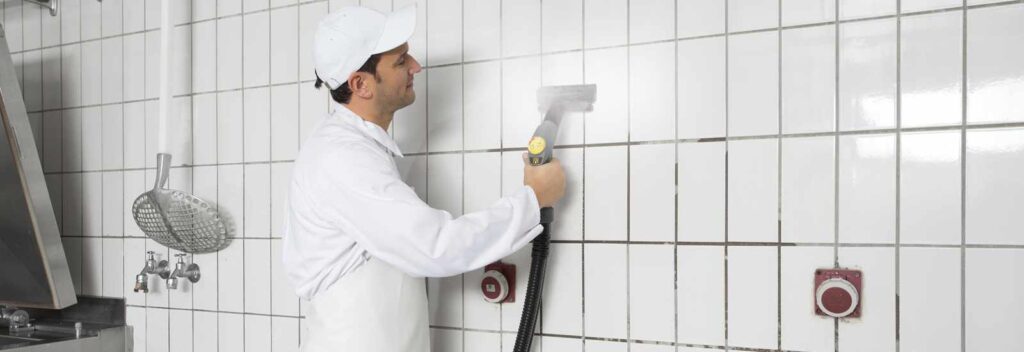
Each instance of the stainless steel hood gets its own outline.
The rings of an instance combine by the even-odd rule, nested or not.
[[[27,307],[58,309],[73,305],[77,302],[64,251],[23,99],[4,33],[0,26],[0,304]]]

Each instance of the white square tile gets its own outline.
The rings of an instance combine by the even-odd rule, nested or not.
[[[484,273],[484,269],[478,269],[464,273],[463,291],[464,293],[464,327],[468,329],[498,330],[500,327],[501,315],[503,304],[498,304],[487,302],[484,297],[481,288],[481,283]]]
[[[299,319],[297,318],[272,316],[271,319],[272,332],[271,330],[271,350],[275,352],[297,352],[299,345]]]
[[[590,84],[596,84],[599,88],[600,99],[595,100],[592,112],[586,114],[585,137],[588,143],[602,143],[623,142],[628,139],[629,123],[627,117],[629,113],[628,96],[628,85],[622,83],[622,78],[628,76],[628,57],[626,48],[612,48],[600,50],[588,51],[584,53],[585,69],[585,83]]]
[[[1023,284],[1017,272],[1024,264],[1024,252],[1018,249],[967,249],[965,267],[965,333],[966,350],[976,351],[1012,350],[1024,344],[1022,336],[1014,333],[1015,328],[1024,324],[1021,306],[1012,304],[1019,296]],[[1011,275],[999,275],[997,279],[993,273],[1012,273]]]
[[[270,69],[270,20],[268,12],[259,12],[244,15],[242,20],[243,24],[242,45],[243,51],[242,62],[244,86],[249,87],[265,85],[269,83]],[[219,42],[218,45],[226,45]]]
[[[585,334],[589,337],[622,338],[626,337],[627,321],[627,247],[619,244],[585,244],[584,249],[584,306]]]
[[[80,28],[81,40],[84,41],[99,38],[102,36],[101,30],[102,16],[102,2],[85,0],[80,2],[80,20],[81,30]]]
[[[465,130],[470,132],[464,134],[465,142],[464,148],[468,150],[499,148],[501,143],[501,93],[500,89],[501,81],[500,62],[485,62],[483,63],[465,65],[463,73],[463,91],[464,97],[463,106],[465,118],[464,123]]]
[[[627,43],[629,5],[627,0],[586,0],[584,10],[584,47],[589,48],[608,47]]]
[[[242,4],[243,0],[219,0],[217,5],[217,14],[222,17],[240,13],[242,10]]]
[[[1024,15],[1024,4],[1011,5],[968,10],[967,23],[967,51],[970,58],[967,61],[968,108],[967,117],[969,123],[1004,122],[1021,121],[1024,117],[1024,101],[1021,97],[1024,85],[1021,79],[1024,74],[1024,67],[1019,63],[1024,62],[1024,48],[1015,44],[1024,40],[1024,23],[1018,20]]]
[[[328,14],[328,4],[325,2],[316,2],[312,3],[299,5],[299,34],[298,38],[299,76],[300,80],[311,80],[315,79],[315,71],[313,67],[312,52],[312,44],[317,26],[321,19]],[[417,16],[419,18],[425,18],[425,6],[420,6]],[[417,21],[417,31],[424,34],[425,25],[420,23],[424,21]]]
[[[120,35],[123,29],[123,16],[122,18],[123,5],[122,0],[109,0],[103,2],[101,7],[102,35],[105,37]]]
[[[244,166],[245,210],[245,219],[246,237],[270,237],[271,230],[270,225],[271,216],[270,211],[271,195],[269,191],[271,186],[270,173],[270,165],[264,164],[251,164]]]
[[[221,90],[236,89],[241,87],[243,75],[243,26],[241,17],[227,17],[229,18],[218,19],[216,24],[217,38],[216,44],[217,68],[217,89]]]
[[[270,89],[266,87],[250,89],[243,90],[243,99],[244,103],[243,110],[244,115],[243,122],[244,127],[243,132],[244,160],[248,162],[270,161],[271,143],[267,142],[271,140],[270,112],[271,106],[270,93]]]
[[[674,43],[659,43],[650,45],[632,46],[629,52],[630,72],[629,116],[629,137],[631,141],[648,140],[661,140],[674,139],[675,123],[675,81],[673,75],[664,73],[675,64],[675,50]]]
[[[881,16],[894,14],[896,11],[896,0],[838,0],[839,12],[840,20],[855,18],[860,18]]]
[[[428,203],[434,208],[444,210],[451,213],[452,217],[460,217],[463,213],[463,163],[461,154],[437,154],[428,156],[427,182],[428,192]]]
[[[542,2],[541,14],[542,18],[542,50],[546,52],[570,50],[582,48],[583,42],[583,0],[562,0],[560,1],[546,1]]]
[[[245,338],[244,333],[244,316],[240,314],[228,313],[220,312],[218,316],[217,340],[220,351],[243,351]]]
[[[968,5],[976,5],[992,3],[1001,2],[1000,0],[967,0],[966,3]]]
[[[260,10],[264,10],[268,8],[269,4],[268,0],[243,0],[243,12],[251,12]]]
[[[836,90],[835,67],[835,26],[826,25],[782,31],[782,74],[781,113],[783,133],[799,133],[833,131],[835,127],[835,94]]]
[[[41,20],[43,12],[41,8],[37,6],[26,6],[22,8],[22,18],[23,50],[35,50],[41,48],[41,28]]]
[[[463,352],[463,331],[459,330],[437,329],[431,329],[431,334],[430,338],[431,348],[432,351],[459,352]]]
[[[145,37],[145,94],[146,98],[158,98],[161,85],[160,74],[160,63],[162,59],[161,46],[161,35],[159,30],[147,31]],[[83,81],[85,77],[83,73]]]
[[[262,239],[245,239],[240,242],[244,242],[244,308],[246,313],[271,314],[271,292],[270,275],[267,274],[271,272],[270,247],[270,241]]]
[[[63,107],[61,99],[62,95],[61,70],[62,66],[61,59],[62,57],[61,48],[56,47],[43,49],[41,53],[41,83],[42,105],[43,109],[57,109]]]
[[[218,345],[219,324],[218,313],[214,312],[200,311],[193,311],[193,339],[195,352],[213,352],[217,351]]]
[[[670,345],[666,345],[650,343],[640,342],[631,342],[629,351],[644,352],[675,352],[676,348]]]
[[[102,107],[101,115],[101,144],[102,153],[101,169],[119,169],[123,167],[124,148],[123,141],[123,110],[119,103],[114,105],[106,105]]]
[[[62,111],[61,115],[62,121],[62,169],[65,171],[78,171],[82,170],[83,156],[83,140],[84,136],[82,131],[83,113],[81,109],[70,109]]]
[[[83,179],[82,174],[65,174],[62,178],[62,223],[61,230],[63,236],[79,236],[83,235],[82,228],[82,215]]]
[[[839,137],[839,241],[843,243],[892,243],[895,237],[896,189],[895,135],[852,135]]]
[[[583,289],[582,245],[557,243],[551,245],[551,251],[545,278],[544,308],[541,312],[541,326],[544,333],[578,336],[582,334],[583,305],[581,293]],[[517,270],[517,275],[528,275],[525,269],[521,274]]]
[[[298,78],[298,43],[296,39],[298,35],[298,8],[293,6],[271,10],[270,15],[270,83],[275,84],[295,82]]]
[[[691,344],[724,345],[725,339],[725,260],[723,246],[679,246],[677,258],[677,292],[678,342]]]
[[[169,351],[169,310],[165,309],[155,308],[146,308],[146,352],[165,352]]]
[[[81,51],[81,79],[82,85],[81,89],[82,99],[81,103],[84,105],[93,105],[100,104],[102,100],[103,85],[102,84],[102,41],[82,42]]]
[[[1024,186],[1019,180],[1024,171],[1020,160],[1024,160],[1024,149],[1022,145],[1024,130],[1020,129],[970,130],[967,135],[966,184],[966,234],[968,243],[985,244],[1019,244],[1024,243],[1019,231],[1024,228],[1024,221],[1021,217],[1022,203],[1018,201],[1024,192]]]
[[[501,3],[502,47],[502,53],[503,57],[537,54],[540,50],[541,5],[539,0],[523,0],[519,1],[505,1]]]
[[[728,0],[728,28],[730,32],[735,32],[777,27],[779,23],[779,1],[773,0],[749,0],[745,1],[735,0]]]
[[[540,59],[535,57],[503,61],[502,68],[502,141],[503,147],[525,147],[536,127],[541,121],[542,117],[537,108],[536,93],[541,84],[540,77]]]
[[[427,41],[427,52],[425,64],[433,66],[460,62],[462,58],[462,19],[462,2],[458,0],[433,0],[426,5]]]
[[[900,4],[900,12],[905,13],[924,11],[939,9],[958,8],[964,5],[965,1],[961,0],[902,0]],[[966,1],[967,4],[973,1]]]
[[[147,331],[146,322],[146,308],[142,307],[137,307],[127,306],[126,309],[126,324],[132,328],[126,332],[132,337],[134,351],[145,352],[147,343],[146,336]]]
[[[462,66],[448,66],[432,69],[427,77],[427,88],[429,93],[427,96],[428,150],[432,152],[437,151],[450,151],[463,149],[463,89],[462,85],[463,79]]]
[[[244,279],[245,268],[244,265],[244,254],[245,240],[236,240],[226,248],[219,252],[217,258],[218,262],[217,267],[218,278],[217,309],[224,312],[243,312],[245,307],[244,304],[244,290],[239,290],[245,286]]]
[[[123,219],[122,219],[125,236],[129,236],[142,237],[144,234],[135,221],[134,216],[131,210],[135,200],[142,194],[152,188],[152,185],[146,185],[145,171],[142,170],[124,171],[124,188],[123,199],[121,204],[122,208]]]
[[[840,130],[891,128],[895,126],[896,62],[896,21],[892,19],[875,20],[840,24],[839,29],[840,50],[839,57],[839,76],[844,78],[839,80],[839,97],[838,106]],[[846,1],[843,3],[861,3],[858,1]]]
[[[779,212],[778,189],[778,139],[748,140],[728,142],[729,157],[728,162],[728,241],[774,242],[778,241],[778,216]]]
[[[23,63],[18,70],[23,74],[21,84],[23,92],[23,98],[27,112],[38,112],[42,110],[42,69],[42,63],[41,51],[37,50],[27,52],[23,53],[24,59]]]
[[[814,273],[817,268],[832,268],[834,264],[833,247],[783,247],[780,260],[781,280],[780,318],[781,324],[781,348],[786,350],[823,351],[834,349],[834,319],[816,315],[814,299]]]
[[[82,91],[83,87],[82,76],[82,58],[81,45],[76,44],[62,46],[61,67],[61,83],[62,103],[63,107],[74,107],[82,105]]]
[[[788,139],[782,139],[781,237],[783,242],[811,242],[826,243],[834,241],[835,209],[835,160],[834,137],[830,136]]]
[[[675,335],[674,326],[676,316],[674,310],[665,308],[673,307],[675,303],[674,245],[657,245],[629,245],[629,276],[630,293],[629,326],[631,339],[665,341],[672,341]]]
[[[217,253],[207,253],[205,254],[197,254],[192,257],[192,261],[200,266],[202,275],[200,282],[190,286],[193,293],[193,305],[195,309],[207,310],[214,311],[218,309],[218,295],[219,287],[218,276],[219,266]]]
[[[466,61],[471,61],[497,58],[501,56],[501,25],[500,21],[501,11],[501,0],[475,0],[462,3],[463,37],[463,56]]]
[[[192,310],[169,310],[169,335],[175,337],[169,340],[169,349],[175,351],[189,352],[193,351],[193,326],[192,326],[194,319]]]
[[[101,296],[103,287],[102,274],[103,276],[102,243],[103,238],[83,238],[82,242],[81,267],[81,291],[83,294]]]
[[[271,313],[277,315],[282,315],[297,316],[299,313],[299,298],[295,293],[288,277],[282,261],[283,241],[275,239],[271,241],[271,258],[270,282],[271,288],[270,292],[271,300]]]
[[[840,248],[838,254],[838,263],[840,267],[862,270],[863,285],[860,294],[861,318],[849,321],[840,319],[838,331],[839,350],[866,351],[893,351],[896,347],[896,304],[894,254],[893,248]]]
[[[778,130],[779,78],[778,32],[772,31],[732,36],[728,42],[729,49],[728,66],[728,90],[729,116],[729,136],[776,134]]]
[[[900,313],[899,317],[901,350],[953,351],[960,350],[961,298],[961,265],[960,250],[955,248],[900,248]]]
[[[104,238],[102,245],[102,279],[102,295],[108,297],[124,297],[123,287],[124,265],[123,260],[124,240],[121,238]]]
[[[584,346],[586,352],[627,352],[627,344],[623,342],[614,341],[594,340],[587,340]]]
[[[58,16],[60,17],[60,38],[63,44],[78,42],[81,37],[81,5],[79,0],[64,0],[59,6]],[[4,13],[2,6],[0,6],[0,13]],[[9,21],[6,23],[10,24],[13,23]]]
[[[102,172],[88,172],[83,174],[82,203],[82,236],[102,236],[102,230],[103,220],[102,211],[103,207],[102,194]]]
[[[904,134],[901,141],[900,178],[900,243],[955,244],[959,244],[961,239],[961,161],[960,157],[961,135],[959,131],[950,132],[925,132]]]
[[[495,333],[471,331],[466,331],[464,337],[465,350],[470,351],[500,351],[500,335]]]
[[[429,307],[429,320],[431,325],[453,328],[459,328],[463,327],[463,278],[460,274],[455,276],[439,278],[427,278],[427,292]]]
[[[630,197],[630,240],[637,241],[675,241],[675,205],[676,195],[675,172],[676,146],[672,144],[651,144],[649,145],[638,145],[630,147],[629,177]]]
[[[145,99],[145,60],[140,60],[136,58],[144,58],[146,49],[145,35],[144,33],[123,36],[123,47],[124,55],[129,60],[124,60],[123,73],[123,99],[126,101]]]
[[[649,0],[641,2],[630,2],[628,7],[629,21],[629,39],[630,43],[641,43],[669,39],[674,37],[675,27],[674,9],[675,3],[671,0]]]
[[[237,163],[243,161],[243,141],[244,137],[243,132],[243,96],[241,91],[229,91],[217,93],[217,101],[216,105],[217,109],[217,148],[218,162],[223,163]]]
[[[63,124],[61,117],[61,111],[48,111],[42,114],[43,134],[43,149],[38,152],[41,154],[43,170],[47,173],[54,172],[60,172],[62,167],[62,154],[64,148],[62,144],[63,138],[62,134]]]
[[[582,84],[584,80],[584,69],[583,52],[570,52],[543,56],[541,63],[542,84],[546,86],[557,85],[571,85]],[[579,112],[569,112],[563,115],[558,132],[557,143],[562,145],[575,144],[584,144],[584,125],[585,113]]]
[[[623,146],[589,148],[585,150],[585,178],[588,182],[584,185],[585,203],[585,239],[590,240],[627,240],[627,190],[628,186],[627,177],[627,148]]]
[[[535,340],[535,345],[539,344],[541,350],[554,351],[581,351],[583,347],[583,340],[579,338],[573,338],[550,336],[542,336]]]
[[[690,1],[679,1],[676,3],[677,19],[677,37],[681,38],[721,33],[725,32],[725,20],[726,2],[721,0],[692,0]]]
[[[332,103],[326,89],[319,90],[310,85],[301,85],[299,96],[299,114],[300,144],[327,115],[329,104]]]
[[[721,142],[689,143],[679,144],[677,169],[678,177],[678,241],[705,241],[720,242],[725,240],[725,216],[726,157],[725,144]]]
[[[783,0],[781,3],[781,8],[782,26],[788,26],[833,21],[836,15],[835,8],[836,0]]]
[[[143,269],[146,256],[145,240],[138,238],[124,238],[124,252],[122,258],[122,264],[124,272],[120,276],[122,283],[121,293],[123,294],[127,305],[145,306],[146,300],[146,294],[141,292],[134,292],[135,275]]]
[[[124,1],[121,13],[124,33],[131,33],[141,31],[145,29],[145,24],[146,16],[145,9],[146,5],[145,1]],[[65,11],[66,1],[65,4],[61,4],[61,11]]]
[[[203,165],[216,164],[218,157],[218,117],[217,112],[218,98],[217,94],[211,93],[209,94],[198,94],[193,97],[193,130],[191,131],[193,147],[193,161],[197,164]]]
[[[778,338],[777,328],[778,324],[778,293],[777,288],[778,282],[777,247],[742,246],[728,248],[728,318],[729,344],[751,348],[773,348],[777,346]]]
[[[285,219],[288,214],[288,196],[293,166],[291,162],[287,163],[275,163],[271,164],[271,181],[270,186],[271,198],[270,231],[271,237],[282,238],[285,230]]]
[[[217,21],[205,21],[193,25],[192,36],[192,47],[193,57],[192,59],[193,91],[198,92],[205,92],[217,90],[217,34]]]
[[[476,212],[487,208],[493,204],[496,199],[500,198],[501,190],[501,164],[500,154],[495,152],[469,153],[464,155],[464,166],[465,170],[464,183],[464,188],[472,191],[464,195],[465,213]]]
[[[395,140],[403,154],[418,152],[421,153],[427,150],[426,140],[427,136],[427,99],[426,94],[427,78],[428,74],[422,72],[418,77],[414,79],[414,89],[419,95],[413,104],[396,112],[391,129],[393,133]]]
[[[102,173],[103,201],[103,227],[102,236],[117,236],[119,237],[124,235],[123,220],[124,205],[121,203],[124,199],[124,185],[123,172],[119,171],[108,171]]]
[[[956,11],[903,18],[901,25],[901,103],[901,127],[910,127],[959,124],[962,118],[961,97],[962,66],[961,35],[961,25],[962,12]]]
[[[726,78],[725,39],[720,37],[678,41],[678,83],[677,102],[678,116],[677,129],[678,138],[723,137],[726,132]]]
[[[298,85],[293,85],[274,86],[270,88],[270,160],[293,160],[297,154],[298,146],[298,119],[294,118],[298,111]]]

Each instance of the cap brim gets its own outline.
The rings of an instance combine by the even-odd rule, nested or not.
[[[383,32],[373,52],[375,54],[385,52],[395,48],[407,42],[415,30],[416,24],[417,6],[414,4],[392,12],[388,17],[384,26]]]

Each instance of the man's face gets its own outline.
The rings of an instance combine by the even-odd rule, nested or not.
[[[380,107],[389,111],[396,111],[413,103],[415,99],[415,93],[413,87],[414,75],[421,71],[422,67],[408,52],[408,44],[404,44],[382,54],[380,61],[377,66],[377,72],[379,79],[376,83],[375,96]]]

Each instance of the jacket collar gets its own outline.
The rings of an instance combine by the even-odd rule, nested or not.
[[[331,101],[333,109],[331,115],[351,125],[384,147],[394,155],[400,157],[404,157],[397,144],[391,136],[382,128],[376,124],[365,120],[342,104]]]

